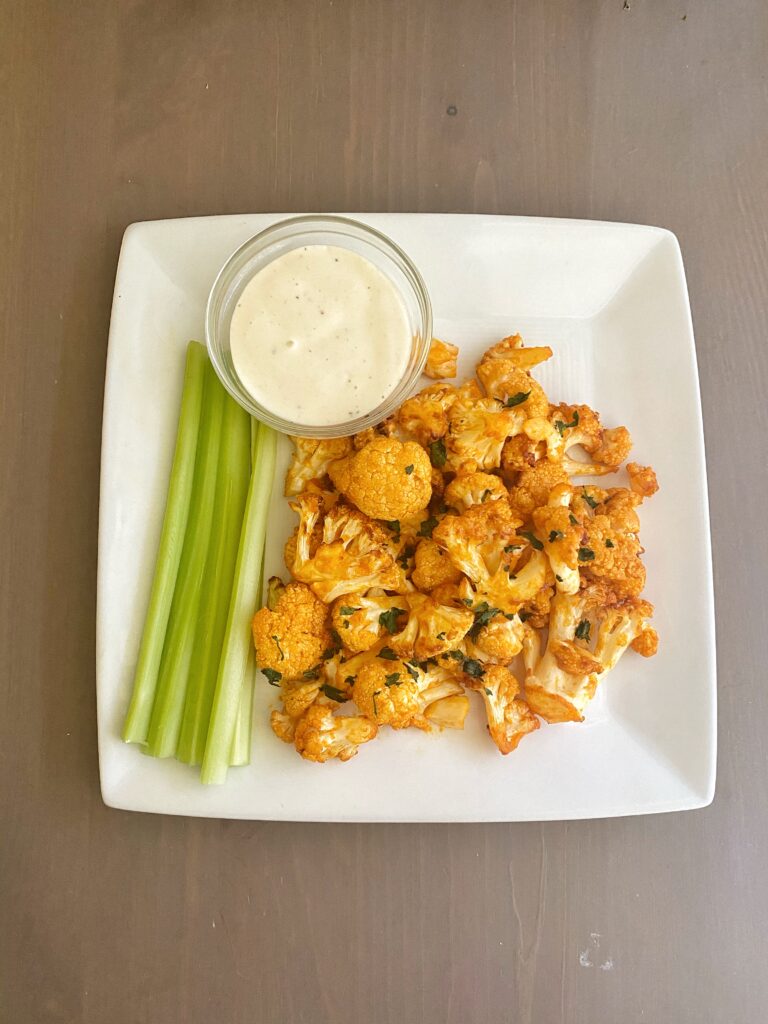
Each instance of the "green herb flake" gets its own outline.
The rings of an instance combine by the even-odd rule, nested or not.
[[[382,691],[377,689],[372,695],[372,699],[374,715],[377,717],[378,713],[377,706],[376,697],[380,695]]]
[[[594,551],[587,547],[580,547],[578,550],[578,557],[579,561],[590,561],[594,560],[595,556]]]
[[[491,493],[490,489],[486,489],[483,493],[481,497],[481,503],[485,503],[487,500]]]
[[[590,508],[595,509],[598,505],[600,503],[585,491],[584,490],[581,495],[583,499],[590,507]]]
[[[608,548],[613,548],[615,547],[614,542],[610,539],[606,539],[605,543],[605,547]]]
[[[396,672],[386,676],[385,679],[385,686],[388,687],[398,686],[402,684],[402,680],[400,678],[400,674]]]
[[[464,598],[466,599],[462,599],[462,603],[466,605],[468,607],[472,607],[473,601],[471,598]]]
[[[447,455],[446,448],[443,440],[439,439],[429,444],[429,454],[432,465],[437,468],[442,468],[446,465]]]
[[[311,681],[316,680],[319,678],[321,666],[319,663],[318,665],[305,671],[302,675],[302,678],[307,681]]]
[[[501,614],[500,609],[491,606],[485,601],[479,604],[475,610],[475,617],[471,632],[475,635],[482,628],[488,625],[497,615]]]
[[[478,660],[472,659],[465,659],[463,667],[465,673],[474,678],[483,678],[485,671],[482,665]]]
[[[556,580],[561,583],[563,582],[563,578],[560,575],[556,574]]]
[[[357,612],[361,610],[359,607],[346,606],[342,606],[339,611],[342,616],[350,616]]]
[[[397,629],[397,621],[399,616],[407,612],[403,609],[395,607],[380,614],[378,620],[380,625],[390,634],[394,634]]]
[[[434,528],[438,525],[437,517],[431,516],[422,522],[417,535],[431,539]]]
[[[410,475],[413,473],[414,469],[414,464],[409,464],[409,465],[405,467],[405,473],[406,475]]]
[[[575,428],[579,422],[579,415],[578,411],[574,411],[573,418],[570,422],[556,421],[554,425],[559,434],[563,436],[565,430],[568,429]]]
[[[280,681],[282,678],[282,673],[279,672],[270,668],[263,668],[262,672],[272,686],[279,686]]]
[[[521,622],[525,623],[531,617],[532,613],[525,611],[521,611],[517,613],[519,618]]]
[[[525,402],[530,396],[531,392],[530,390],[526,392],[519,392],[507,398],[506,402],[504,404],[506,408],[512,408]]]
[[[588,619],[582,619],[579,623],[575,631],[575,638],[589,642],[590,640],[590,633],[591,625]]]
[[[353,685],[355,682],[355,676],[351,675],[345,678],[345,683],[349,685]]]
[[[446,636],[446,631],[442,631],[437,634],[437,639],[441,640],[445,640]]]
[[[348,698],[344,692],[328,683],[325,683],[320,689],[322,693],[330,699],[338,703],[345,703]]]
[[[418,681],[419,677],[418,670],[415,666],[409,663],[405,662],[404,665],[405,669],[414,681]]]
[[[533,533],[526,531],[518,531],[519,535],[526,538],[535,550],[543,550],[543,544]]]
[[[569,515],[569,520],[572,525],[579,525],[578,520],[571,512]]]
[[[511,553],[521,549],[523,545],[509,544],[503,548],[503,553]]]
[[[554,543],[555,541],[564,537],[564,533],[558,530],[552,530],[549,534],[549,543]]]
[[[285,656],[279,641],[278,637],[276,635],[272,635],[271,638],[277,646],[278,651],[280,655],[280,661],[285,660]]]
[[[458,650],[453,650],[449,652],[448,651],[448,655],[455,660],[459,662],[464,662],[464,656],[462,652]]]
[[[398,660],[398,655],[389,647],[385,646],[379,651],[378,657],[384,660],[393,661]]]
[[[401,529],[401,525],[399,520],[394,520],[388,521],[384,520],[384,525],[392,531],[399,536]]]
[[[490,696],[494,695],[491,689],[487,687],[484,687],[484,691],[486,695]]]

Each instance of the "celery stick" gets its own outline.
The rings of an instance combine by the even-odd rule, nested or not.
[[[204,752],[218,668],[226,626],[228,610],[251,471],[251,435],[250,416],[226,394],[211,536],[195,633],[183,718],[176,757],[187,764],[200,764]]]
[[[133,692],[122,735],[126,742],[146,742],[173,595],[180,563],[190,506],[207,358],[204,348],[196,342],[190,342],[187,348],[182,398],[173,460],[161,534],[155,566],[155,570],[134,679]]]
[[[264,552],[268,511],[275,467],[277,436],[275,431],[259,423],[256,462],[251,478],[228,617],[224,647],[218,673],[212,713],[201,773],[203,783],[221,783],[225,780],[230,757],[242,688],[252,644],[250,623],[260,597],[258,589]]]
[[[175,755],[181,725],[197,615],[201,596],[203,576],[210,541],[225,393],[209,363],[206,368],[203,408],[190,512],[159,675],[157,691],[147,738],[147,752],[154,756],[166,757]]]
[[[242,685],[230,757],[230,766],[244,766],[250,763],[254,689],[255,660],[253,646],[251,645],[245,674]]]
[[[258,440],[259,434],[258,430],[260,422],[253,417],[250,418],[251,432],[251,472],[255,465],[258,448]]]

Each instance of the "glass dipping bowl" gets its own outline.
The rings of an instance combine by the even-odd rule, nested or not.
[[[410,259],[394,242],[373,228],[345,217],[318,215],[292,218],[278,222],[248,240],[230,256],[220,271],[212,287],[206,308],[205,327],[207,349],[217,375],[230,395],[253,416],[281,432],[300,436],[324,438],[351,435],[376,424],[393,413],[411,392],[424,368],[432,339],[432,313],[430,300],[422,277]],[[398,291],[406,311],[412,339],[410,356],[403,377],[385,400],[369,412],[354,419],[328,425],[296,423],[277,415],[257,401],[244,386],[235,368],[230,347],[230,324],[235,308],[244,289],[255,274],[273,260],[291,250],[308,245],[330,245],[348,249],[365,258],[385,274]]]

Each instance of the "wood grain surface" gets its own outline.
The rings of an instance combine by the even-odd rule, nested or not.
[[[768,5],[762,0],[368,0],[0,1],[0,905],[0,1019],[9,1024],[205,1024],[209,1022],[419,1024],[753,1022],[764,1020],[768,989],[763,947],[767,918],[766,617],[768,376]],[[318,826],[173,819],[107,810],[99,796],[94,697],[94,616],[102,391],[111,295],[121,234],[132,220],[244,211],[313,209],[489,212],[611,219],[663,225],[678,233],[686,262],[696,330],[708,451],[717,597],[720,682],[719,778],[715,805],[701,812],[595,822],[477,826]]]

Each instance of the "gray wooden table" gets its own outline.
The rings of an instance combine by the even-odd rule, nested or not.
[[[0,0],[0,734],[0,1020],[16,1023],[205,1024],[209,1021],[416,1024],[751,1022],[765,1020],[768,982],[762,946],[768,918],[766,777],[766,635],[768,384],[768,5],[762,0],[458,0],[454,3],[329,0],[66,3]],[[171,819],[110,811],[98,791],[94,694],[94,613],[102,388],[112,285],[121,233],[133,220],[215,213],[294,209],[472,211],[613,219],[664,225],[679,235],[687,266],[698,346],[709,465],[717,595],[720,686],[719,782],[714,806],[700,812],[634,819],[506,826],[316,826]]]

